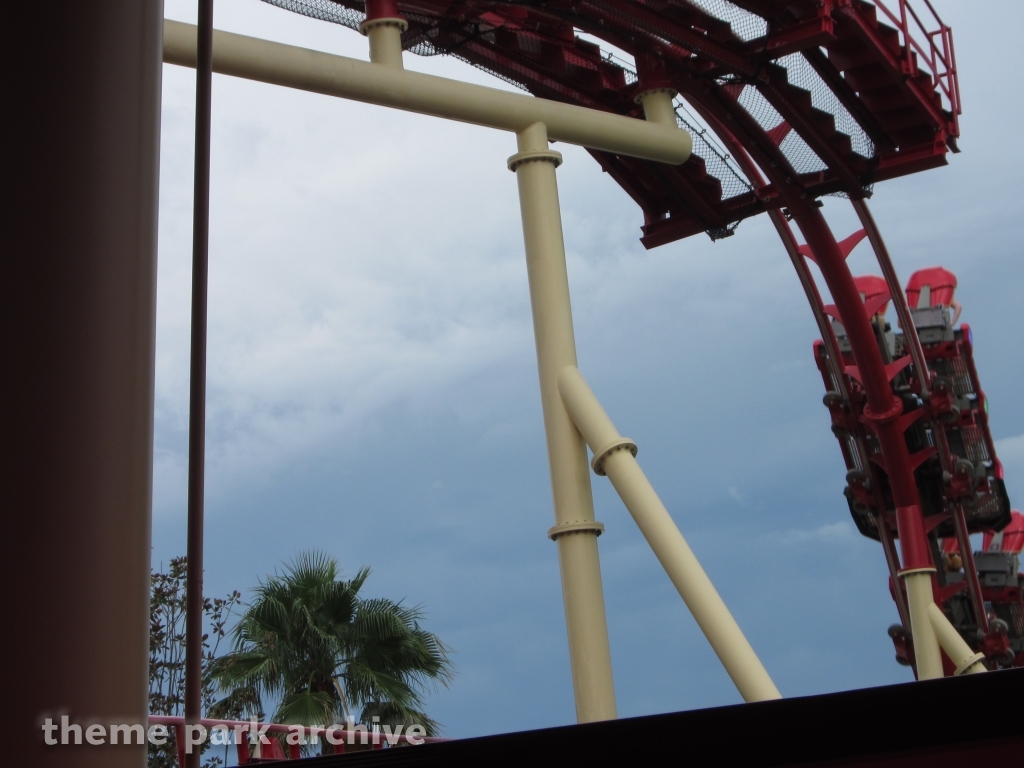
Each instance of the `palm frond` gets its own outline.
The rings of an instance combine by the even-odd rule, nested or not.
[[[327,692],[306,690],[288,693],[280,703],[274,717],[274,722],[301,725],[317,725],[326,726],[341,720],[338,700]]]
[[[233,632],[234,652],[218,663],[212,675],[224,693],[223,708],[245,705],[250,711],[263,695],[281,697],[274,720],[307,724],[325,724],[334,721],[343,710],[342,695],[353,709],[386,713],[436,729],[436,724],[422,713],[421,690],[437,684],[448,685],[453,675],[448,649],[436,636],[421,629],[422,610],[383,598],[363,599],[358,595],[370,573],[368,568],[360,569],[352,580],[339,580],[337,561],[321,552],[303,552],[286,566],[283,573],[276,573],[260,583]]]

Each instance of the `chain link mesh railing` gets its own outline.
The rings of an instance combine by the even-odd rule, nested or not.
[[[774,62],[786,69],[789,83],[810,92],[812,105],[816,108],[834,116],[836,129],[850,137],[853,151],[865,158],[872,158],[875,153],[875,145],[871,139],[802,53],[794,53],[779,59]]]
[[[262,0],[272,5],[316,19],[336,23],[356,30],[365,18],[365,13],[347,7],[329,0]]]
[[[737,37],[745,42],[767,35],[768,22],[761,17],[724,0],[687,0],[687,4],[699,9],[708,15],[728,23]]]
[[[782,117],[757,88],[751,85],[744,85],[739,94],[737,101],[769,135],[784,122]],[[794,131],[789,131],[779,145],[780,149],[797,173],[801,174],[825,170],[827,166],[807,144],[805,140]],[[740,84],[730,80],[725,80],[722,84]]]

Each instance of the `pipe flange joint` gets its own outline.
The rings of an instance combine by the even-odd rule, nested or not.
[[[666,93],[673,99],[678,95],[678,91],[674,88],[662,86],[645,88],[636,95],[633,100],[636,104],[642,104],[642,100],[645,95],[655,93]]]
[[[598,476],[605,476],[606,474],[603,468],[603,464],[610,455],[619,450],[628,449],[634,457],[637,455],[638,448],[635,442],[628,438],[619,438],[595,453],[591,463],[593,470]]]
[[[510,157],[507,162],[509,170],[515,172],[522,163],[542,161],[552,162],[556,168],[562,164],[562,154],[556,151],[546,150],[541,151],[521,152]]]
[[[898,571],[897,575],[900,578],[904,578],[907,576],[922,573],[936,573],[937,569],[933,566],[910,568]]]
[[[902,399],[894,396],[889,409],[881,413],[876,413],[871,407],[869,403],[865,405],[863,411],[863,419],[874,424],[884,424],[893,421],[900,416],[904,408]]]
[[[385,27],[389,26],[396,27],[404,34],[408,28],[408,23],[405,19],[397,17],[379,17],[381,18],[366,19],[359,25],[358,30],[362,35],[366,36],[371,29],[378,27]]]
[[[565,523],[558,524],[552,527],[547,532],[547,537],[554,541],[560,536],[569,533],[588,532],[593,532],[597,537],[604,533],[605,528],[602,523],[595,521],[574,521]]]
[[[958,676],[962,674],[972,667],[976,663],[983,660],[985,657],[983,653],[977,652],[961,663],[956,669],[953,674],[954,676]]]

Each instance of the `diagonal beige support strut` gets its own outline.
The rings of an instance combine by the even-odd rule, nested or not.
[[[747,702],[782,698],[778,690],[636,461],[636,444],[631,440],[621,437],[575,365],[569,364],[558,374],[558,388],[567,411],[593,452],[592,468],[598,475],[607,475],[741,694]]]
[[[955,666],[954,676],[982,673],[988,671],[983,663],[985,657],[983,653],[973,651],[936,603],[932,601],[927,604],[928,617],[938,642]]]

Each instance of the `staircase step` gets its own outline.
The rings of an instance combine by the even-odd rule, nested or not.
[[[783,85],[782,79],[783,73],[778,72],[776,68],[770,72],[770,77],[777,87],[781,87],[785,89],[791,104],[806,115],[817,130],[819,134],[835,151],[844,156],[852,153],[852,142],[850,136],[837,130],[834,115],[826,111],[814,107],[810,91],[788,83],[788,77]]]
[[[869,169],[876,169],[881,180],[940,164],[946,151],[934,123],[942,102],[928,74],[921,72],[910,79],[901,75],[901,60],[917,63],[919,54],[910,55],[901,45],[901,33],[875,0],[832,0],[834,37],[807,57],[822,76],[824,87],[832,87],[878,145],[878,157],[865,159],[853,151],[851,136],[839,130],[837,116],[815,106],[819,95],[791,81],[785,68],[765,63],[767,42],[735,46],[737,28],[701,9],[712,5],[692,0],[654,0],[640,3],[640,8],[653,16],[663,16],[666,24],[693,28],[707,39],[722,42],[758,67],[767,67],[770,86],[758,85],[786,120],[799,127],[813,152],[833,168],[793,179],[814,196],[857,183]],[[643,114],[632,98],[636,91],[630,74],[601,57],[599,46],[578,38],[571,23],[558,22],[543,9],[548,3],[513,3],[496,15],[507,22],[464,49],[476,65],[504,73],[542,96],[583,103],[633,117]],[[720,162],[711,155],[693,155],[687,163],[673,167],[592,151],[602,166],[645,211],[647,245],[656,245],[736,220],[776,203],[770,203],[747,192],[723,201],[723,180],[734,190],[732,180],[708,173],[709,166],[721,171]],[[777,37],[795,23],[809,27],[825,5],[821,0],[733,0],[736,4],[766,19]],[[584,29],[627,11],[623,4],[584,4],[576,9]],[[711,57],[701,54],[692,58],[690,74],[713,78],[728,73]],[[719,93],[736,98],[748,79],[720,86]],[[442,25],[434,31],[455,48],[462,39]],[[483,6],[466,4],[475,19]],[[901,4],[895,0],[886,6],[897,10]],[[779,129],[773,140],[782,140],[785,133]],[[724,103],[724,112],[730,114],[733,104]],[[557,3],[564,10],[574,3]]]
[[[677,168],[678,172],[685,173],[691,183],[701,189],[704,195],[714,201],[721,201],[722,195],[722,185],[719,179],[707,172],[705,159],[694,153],[687,162]]]
[[[876,112],[875,116],[886,131],[890,134],[911,129],[915,129],[927,124],[920,111],[912,103],[899,108]]]
[[[810,91],[787,83],[783,87],[791,104],[801,111],[809,113],[813,109],[812,99]]]
[[[827,53],[830,62],[841,72],[845,72],[849,70],[870,65],[877,64],[877,53],[863,43],[860,39],[854,38],[839,40],[838,42],[828,46]]]
[[[849,70],[844,73],[844,79],[857,93],[864,93],[886,88],[897,87],[887,71],[878,62],[873,64]]]
[[[892,134],[900,147],[909,147],[929,144],[934,140],[935,136],[934,129],[928,124],[922,123],[915,127],[909,127],[905,129],[893,131]]]
[[[808,113],[811,119],[821,134],[830,139],[835,136],[837,132],[834,115],[828,112],[812,107]]]
[[[918,55],[916,51],[912,50],[910,52],[910,59],[912,63],[912,71],[918,71]],[[906,46],[901,46],[901,58],[906,58],[906,54],[907,50]]]
[[[566,63],[565,73],[570,80],[585,90],[596,90],[600,88],[603,82],[603,78],[600,73],[593,69],[581,67],[576,63]]]
[[[857,0],[853,4],[854,9],[873,26],[878,26],[877,13],[877,9],[874,4],[863,0]]]
[[[915,109],[919,115],[924,115],[917,101],[902,88],[896,85],[889,85],[884,87],[860,92],[860,97],[862,101],[871,111],[877,115],[908,107]]]
[[[931,75],[920,71],[913,79],[916,85],[925,93],[930,94],[930,100],[933,106],[942,110],[942,98],[939,92],[933,83]]]
[[[897,29],[879,22],[877,30],[879,35],[888,47],[891,53],[896,56],[900,55],[902,47],[900,41],[900,34]]]
[[[817,16],[821,5],[820,0],[793,0],[785,3],[786,9],[790,11],[796,19],[801,19]]]

